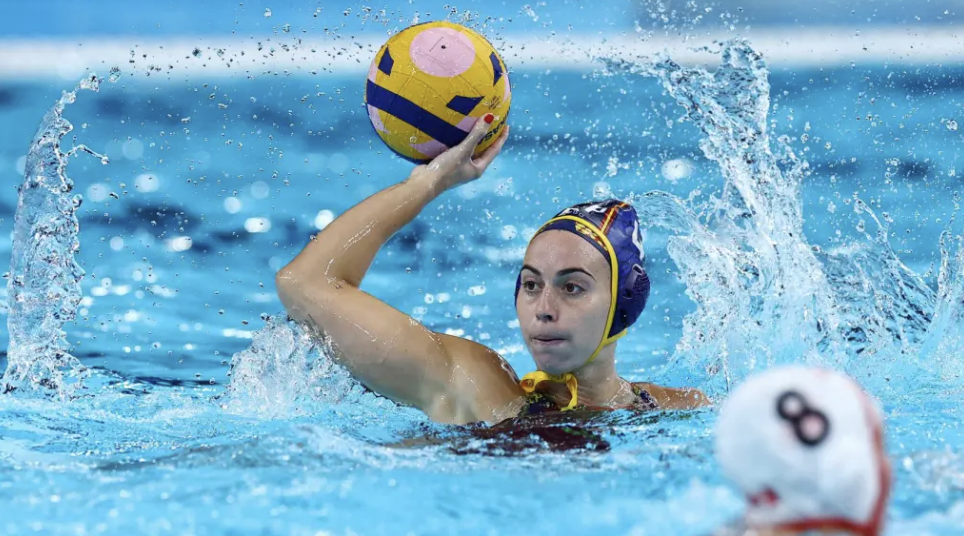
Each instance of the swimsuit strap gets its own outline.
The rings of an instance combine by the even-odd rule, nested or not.
[[[534,391],[526,394],[526,402],[519,414],[521,416],[536,415],[554,412],[564,411],[559,405],[552,401],[548,394],[538,391]],[[659,404],[646,389],[642,383],[630,383],[631,387],[637,399],[629,408],[638,411],[651,411],[659,409]],[[590,409],[583,405],[572,408],[578,410]]]
[[[636,405],[638,409],[655,410],[659,410],[659,404],[645,388],[642,383],[631,383],[631,387],[638,398]]]

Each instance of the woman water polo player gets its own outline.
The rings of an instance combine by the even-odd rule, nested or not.
[[[497,141],[473,160],[472,153],[494,118],[490,113],[478,121],[462,143],[445,151],[426,165],[418,165],[405,180],[367,198],[331,222],[276,277],[277,291],[290,317],[327,336],[335,357],[366,387],[397,402],[417,407],[436,422],[462,424],[477,422],[496,423],[515,416],[576,409],[692,409],[709,402],[698,390],[669,388],[623,380],[615,371],[615,342],[639,316],[649,295],[649,280],[642,266],[641,237],[634,208],[616,200],[567,208],[538,231],[529,244],[517,283],[516,306],[522,334],[539,370],[519,379],[510,366],[492,349],[467,339],[431,331],[420,323],[358,288],[379,249],[391,236],[414,219],[425,206],[444,192],[479,178],[500,152],[510,131],[507,125]]]

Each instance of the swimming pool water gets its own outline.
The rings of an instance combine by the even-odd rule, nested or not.
[[[591,423],[606,448],[560,452],[542,448],[514,452],[512,441],[479,439],[466,430],[431,425],[419,414],[365,392],[284,320],[273,287],[273,273],[297,253],[317,227],[377,190],[405,178],[409,165],[391,156],[369,130],[358,79],[331,75],[157,81],[127,75],[95,92],[82,91],[64,114],[76,127],[63,144],[83,143],[111,158],[108,166],[82,153],[71,157],[67,172],[85,198],[79,210],[83,297],[77,319],[65,327],[74,355],[94,371],[76,400],[49,400],[14,392],[0,397],[0,531],[9,534],[634,534],[699,535],[739,514],[741,499],[724,483],[712,458],[713,410],[671,415],[609,415]],[[753,365],[733,358],[725,372],[705,358],[705,348],[678,348],[686,316],[698,312],[684,282],[707,276],[696,263],[682,267],[666,252],[725,245],[725,236],[690,232],[694,220],[735,234],[747,217],[723,186],[730,175],[700,150],[707,138],[656,77],[625,73],[529,70],[515,72],[512,139],[483,180],[443,196],[382,249],[362,287],[434,328],[478,339],[503,352],[518,372],[532,370],[517,333],[511,299],[514,277],[529,233],[560,207],[608,192],[663,211],[647,220],[646,253],[655,293],[637,327],[618,345],[619,370],[629,378],[705,387],[718,401],[725,395],[725,374],[736,379],[771,362],[792,361],[795,342],[764,330],[729,342],[772,337],[772,355]],[[964,523],[964,499],[959,364],[951,353],[926,363],[901,350],[918,348],[941,298],[954,329],[954,293],[935,298],[941,261],[939,234],[954,223],[960,192],[960,106],[954,88],[964,73],[955,67],[892,67],[769,72],[769,125],[773,137],[788,135],[796,155],[808,163],[797,200],[805,243],[827,270],[838,299],[896,314],[880,322],[903,335],[896,342],[850,331],[843,363],[883,404],[896,481],[888,534],[958,535]],[[0,169],[11,185],[22,183],[22,157],[43,114],[67,87],[57,84],[2,81],[0,93]],[[869,207],[888,228],[889,247],[926,288],[889,291],[882,277],[892,273],[873,219],[857,205]],[[764,95],[735,92],[718,100],[749,114]],[[12,187],[0,201],[4,229],[12,229],[17,197]],[[700,294],[720,307],[751,293]],[[749,144],[728,146],[729,157],[745,155]],[[711,278],[689,292],[711,290],[722,285]],[[714,334],[713,318],[702,318],[698,329]],[[10,236],[2,236],[0,249],[9,256]],[[642,197],[656,190],[676,197]],[[734,228],[709,225],[732,220]]]

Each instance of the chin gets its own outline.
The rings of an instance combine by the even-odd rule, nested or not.
[[[557,375],[562,374],[571,370],[567,365],[564,358],[560,360],[560,356],[549,355],[543,352],[533,353],[532,354],[533,359],[536,364],[538,369],[551,374]]]

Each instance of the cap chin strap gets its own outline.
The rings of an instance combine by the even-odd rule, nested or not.
[[[568,411],[574,409],[578,400],[578,382],[574,374],[569,372],[559,375],[550,374],[539,370],[526,374],[520,382],[520,385],[526,393],[532,393],[541,382],[549,381],[565,383],[570,393],[571,397],[570,403],[561,410]]]
[[[537,231],[536,236],[544,228],[554,222],[562,220],[571,220],[577,223],[577,230],[584,233],[589,232],[599,239],[608,254],[611,271],[611,301],[603,338],[589,358],[582,366],[592,363],[603,348],[619,339],[627,333],[626,329],[612,336],[608,335],[613,325],[618,295],[618,260],[614,249],[609,239],[596,225],[589,221],[574,215],[565,215],[551,219]],[[566,384],[572,398],[568,405],[562,408],[562,412],[575,409],[578,399],[578,380],[572,371],[557,375],[541,371],[534,371],[523,376],[520,385],[526,393],[533,393],[539,384],[545,381],[549,381]]]

